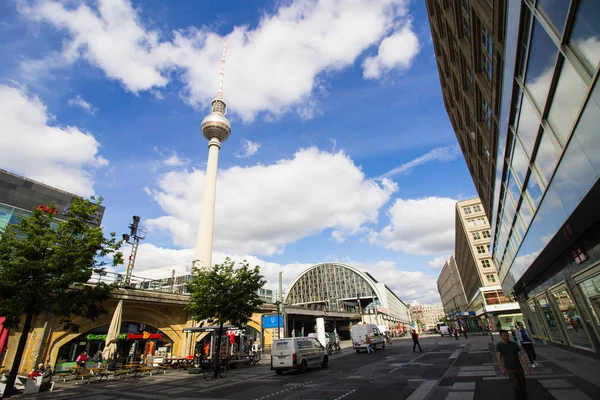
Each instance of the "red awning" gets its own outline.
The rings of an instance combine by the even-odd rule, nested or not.
[[[4,329],[3,323],[5,319],[4,317],[0,317],[0,353],[6,351],[8,344],[9,333],[9,329],[5,328]]]

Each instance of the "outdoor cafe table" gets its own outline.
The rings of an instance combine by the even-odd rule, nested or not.
[[[124,365],[124,368],[128,370],[135,376],[139,373],[141,373],[141,369],[140,371],[141,366],[139,362],[135,362],[137,363],[129,363]]]
[[[89,370],[93,376],[98,376],[100,381],[103,379],[101,378],[105,378],[108,380],[109,373],[107,367],[102,367],[98,368],[90,368]]]

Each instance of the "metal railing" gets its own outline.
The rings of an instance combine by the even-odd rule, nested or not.
[[[103,274],[94,273],[88,283],[93,284],[103,283],[108,284],[115,284],[119,287],[168,293],[188,295],[186,283],[191,279],[191,275],[187,275],[158,279],[154,279],[132,275],[129,284],[126,284],[125,279],[125,273],[107,272]]]
[[[127,274],[123,273],[107,272],[103,274],[94,273],[88,283],[93,284],[105,283],[106,284],[114,284],[119,287],[132,289],[185,295],[189,295],[187,288],[187,283],[192,279],[192,275],[189,274],[157,279],[153,279],[149,278],[132,275],[128,284],[125,278]],[[263,299],[268,303],[274,303],[273,299],[269,300],[268,298],[263,296]]]

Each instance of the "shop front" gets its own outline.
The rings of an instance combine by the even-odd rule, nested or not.
[[[156,328],[143,323],[127,322],[122,322],[120,329],[120,334],[116,353],[123,362],[143,361],[151,357],[166,357],[171,355],[172,348],[172,344],[169,338]],[[60,370],[65,370],[71,367],[75,366],[75,361],[80,354],[85,352],[89,355],[88,364],[93,365],[93,357],[104,349],[109,325],[103,325],[79,336],[60,347],[56,364],[55,369]]]
[[[249,326],[247,326],[241,329],[237,327],[229,325],[224,325],[221,337],[221,356],[237,356],[250,353],[252,345],[256,342],[260,343],[260,335],[257,330]],[[191,335],[190,342],[194,344],[194,350],[193,354],[195,358],[206,358],[210,359],[215,358],[218,350],[219,330],[219,326],[206,326],[202,327],[185,328],[184,331],[187,337]]]
[[[555,285],[527,300],[523,305],[526,317],[526,323],[529,327],[534,337],[557,344],[567,346],[586,351],[597,352],[600,328],[600,265],[596,265],[578,274]]]

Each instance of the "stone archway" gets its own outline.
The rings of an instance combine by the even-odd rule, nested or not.
[[[141,306],[130,306],[123,310],[122,322],[130,321],[145,324],[158,328],[173,344],[173,352],[178,355],[180,350],[184,345],[184,336],[182,331],[186,323],[178,324],[168,316],[153,309]],[[56,329],[52,335],[50,346],[46,353],[46,357],[53,366],[56,362],[59,350],[63,345],[83,334],[101,326],[110,324],[112,317],[112,312],[93,321],[80,319],[73,322],[81,324],[78,332],[68,332],[61,329]]]

